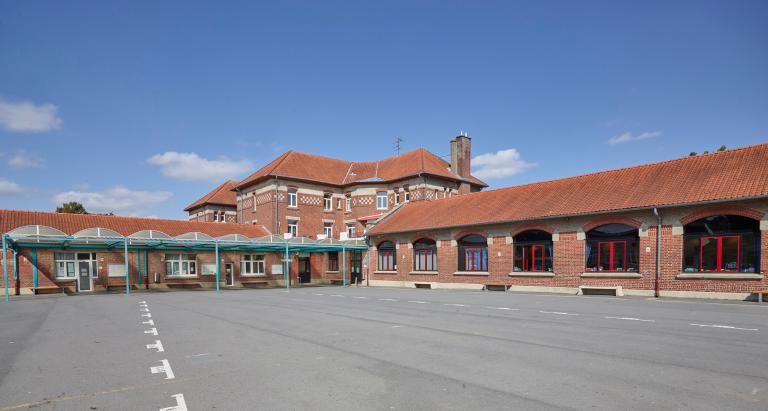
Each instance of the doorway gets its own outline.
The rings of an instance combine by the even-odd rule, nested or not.
[[[233,263],[225,263],[224,266],[225,280],[225,284],[228,286],[234,286],[234,276]]]
[[[298,266],[298,278],[300,284],[309,283],[311,282],[311,266],[309,257],[301,257],[298,261],[299,265]]]
[[[78,274],[77,283],[79,292],[88,292],[92,290],[91,267],[90,261],[78,261]]]

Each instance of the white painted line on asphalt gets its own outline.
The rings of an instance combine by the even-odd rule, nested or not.
[[[729,329],[737,330],[750,331],[758,331],[758,329],[754,328],[742,328],[731,326],[722,325],[710,324],[704,324],[692,323],[689,325],[693,326],[704,327],[716,328]]]
[[[398,300],[390,298],[380,298],[377,300],[382,301],[398,301]]]
[[[143,312],[148,312],[151,311],[147,308],[140,308],[140,311]]]
[[[464,307],[471,307],[468,305],[463,304],[449,303],[445,303],[447,304],[442,304],[446,306]]]
[[[542,313],[547,314],[564,315],[577,316],[580,314],[563,312],[548,311],[544,311],[540,310],[539,312]]]
[[[401,328],[405,326],[402,325],[394,325],[390,328]]]
[[[287,290],[281,290],[281,292],[285,293],[289,293],[291,291]]]
[[[518,311],[521,310],[517,308],[501,307],[494,307],[488,306],[490,307],[485,307],[489,309],[502,310],[514,311]]]
[[[189,358],[205,356],[209,355],[209,353],[202,353],[198,354],[190,355],[185,356],[185,358]]]
[[[313,293],[313,295],[318,296],[322,296],[326,294],[321,293]]]
[[[151,334],[155,336],[159,335],[157,329],[153,327],[153,328],[144,331],[145,334]]]
[[[152,318],[151,313],[144,313],[146,314],[141,314],[141,316],[147,318],[151,318],[151,316]]]
[[[172,370],[169,362],[166,358],[160,361],[162,365],[158,366],[150,367],[151,372],[152,374],[163,373],[167,374],[165,379],[174,379],[175,376]]]
[[[146,347],[148,349],[156,349],[156,352],[164,352],[164,349],[161,341],[156,339],[154,344],[147,344]]]
[[[428,302],[424,301],[410,300],[412,301],[406,301],[410,303],[424,304],[428,304]]]
[[[631,321],[650,322],[655,322],[655,320],[649,319],[643,319],[631,317],[621,317],[607,316],[603,318],[609,319],[626,320]]]
[[[362,296],[353,296],[354,299],[368,299],[368,297]]]
[[[140,304],[146,304],[146,301],[142,300],[144,301],[139,301]]]
[[[142,324],[153,326],[155,325],[154,320],[150,319],[151,320],[143,321]]]
[[[340,297],[344,298],[346,296],[335,294],[329,296],[334,297]]]
[[[171,396],[176,399],[177,405],[175,406],[163,408],[159,409],[159,411],[186,411],[188,410],[186,404],[183,394],[178,394]]]

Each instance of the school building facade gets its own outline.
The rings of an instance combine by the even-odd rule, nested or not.
[[[744,148],[556,180],[486,191],[432,202],[408,204],[380,220],[368,233],[372,262],[371,285],[413,287],[481,289],[495,287],[516,290],[574,293],[607,291],[636,295],[743,299],[758,291],[768,289],[768,143]]]

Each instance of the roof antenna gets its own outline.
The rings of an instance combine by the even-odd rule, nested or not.
[[[401,143],[405,142],[404,141],[402,138],[398,137],[396,137],[394,141],[394,149],[397,156],[401,155],[400,154],[401,148]]]

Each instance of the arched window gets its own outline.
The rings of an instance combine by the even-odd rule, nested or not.
[[[586,271],[627,272],[639,272],[639,243],[638,230],[628,225],[616,223],[610,223],[595,228],[586,233]]]
[[[390,241],[383,241],[377,246],[378,258],[378,271],[396,271],[396,253],[395,244]]]
[[[759,262],[760,239],[759,222],[746,217],[730,215],[718,215],[699,219],[684,226],[684,237],[683,270],[687,272],[758,272]]]
[[[414,271],[437,271],[437,252],[436,241],[429,239],[419,239],[413,243],[414,263]]]
[[[483,272],[488,271],[488,261],[487,242],[485,237],[478,235],[467,235],[459,240],[458,245],[459,250],[458,257],[458,267],[460,271],[476,271]]]
[[[514,250],[513,272],[537,272],[552,271],[552,237],[549,233],[539,230],[528,230],[518,234],[513,238]]]

